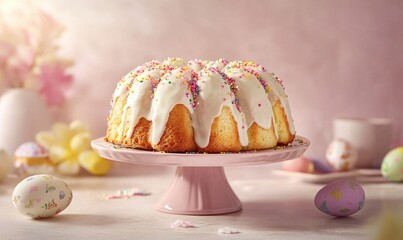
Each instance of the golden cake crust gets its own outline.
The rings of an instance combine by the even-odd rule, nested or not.
[[[231,111],[228,107],[224,106],[219,116],[215,118],[211,127],[211,131],[208,146],[204,148],[198,148],[198,152],[222,152],[226,151],[231,152],[237,152],[241,150],[241,145],[239,141],[238,131],[237,128],[237,124],[232,116]]]
[[[282,106],[281,105],[280,101],[276,101],[276,102],[273,107],[273,112],[276,125],[276,127],[278,135],[278,144],[283,145],[290,143],[294,140],[295,136],[295,134],[290,133],[290,129],[286,114]]]
[[[190,115],[186,107],[181,104],[177,104],[171,111],[169,115],[168,121],[160,141],[157,145],[152,145],[153,149],[158,151],[177,152],[190,152],[195,151],[196,145],[194,141],[193,130],[191,123]],[[148,133],[149,137],[152,134]]]
[[[207,152],[211,153],[226,152],[237,152],[243,150],[257,150],[266,149],[274,147],[278,144],[287,144],[293,141],[295,136],[290,133],[285,112],[278,100],[273,107],[274,117],[277,124],[278,140],[275,135],[274,122],[269,129],[265,129],[259,126],[254,122],[248,130],[248,136],[249,142],[248,146],[242,147],[240,143],[237,128],[237,124],[233,117],[229,108],[224,106],[220,115],[214,119],[211,129],[210,137],[208,146],[204,148],[198,147],[194,140],[193,128],[191,124],[191,117],[186,107],[181,104],[176,105],[171,111],[163,134],[158,144],[152,145],[150,139],[152,122],[140,117],[139,121],[135,126],[133,132],[130,138],[125,137],[128,130],[124,128],[123,134],[123,138],[119,140],[117,132],[113,130],[118,128],[122,120],[112,115],[122,112],[118,110],[123,103],[118,100],[109,118],[107,135],[105,139],[107,141],[124,147],[170,152]],[[129,109],[126,113],[130,113]],[[125,116],[124,121],[127,120]]]

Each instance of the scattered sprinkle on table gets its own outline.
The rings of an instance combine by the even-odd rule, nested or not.
[[[171,228],[173,229],[182,228],[193,228],[197,227],[195,226],[190,222],[179,219],[177,220],[171,224]]]
[[[113,199],[126,198],[130,198],[136,196],[146,196],[151,194],[142,189],[136,188],[127,188],[129,189],[125,189],[117,190],[115,193],[111,194],[105,194],[105,199]]]
[[[238,234],[241,232],[236,229],[231,227],[225,226],[227,227],[219,228],[217,232],[219,234]]]

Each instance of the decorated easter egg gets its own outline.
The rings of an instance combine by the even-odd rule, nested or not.
[[[390,181],[399,182],[403,182],[403,147],[399,147],[390,151],[384,158],[381,167],[381,171],[382,175]]]
[[[296,159],[285,161],[282,166],[283,170],[288,171],[300,172],[309,173],[313,173],[314,171],[314,165],[313,161],[306,157],[303,156]]]
[[[340,171],[347,171],[353,169],[356,163],[358,158],[358,154],[356,150],[347,142],[343,140],[337,139],[331,142],[327,149],[326,154],[326,158],[329,163],[335,170]]]
[[[72,200],[72,192],[65,182],[58,178],[47,174],[37,175],[31,176],[21,181],[15,188],[12,195],[12,200],[15,206],[22,214],[35,218],[46,218],[51,217],[59,213],[69,206]]]
[[[315,173],[331,173],[335,171],[333,167],[326,161],[321,159],[312,159],[312,161],[314,165]]]
[[[14,157],[15,158],[14,165],[16,170],[18,174],[33,174],[52,173],[54,169],[53,165],[49,158],[48,152],[42,146],[37,143],[33,142],[28,142],[19,146],[15,152]]]
[[[8,155],[5,150],[1,149],[0,150],[0,182],[6,177],[9,171],[10,167],[10,163]]]
[[[365,194],[363,188],[357,183],[351,181],[345,180],[341,180],[330,183],[322,188],[316,195],[314,201],[316,207],[322,212],[329,215],[333,216],[342,217],[351,215],[359,211],[363,207],[365,200]]]

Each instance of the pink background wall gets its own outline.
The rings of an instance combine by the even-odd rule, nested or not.
[[[298,134],[311,138],[312,144],[307,154],[311,156],[323,156],[326,147],[332,137],[331,121],[335,117],[386,117],[394,120],[397,142],[402,138],[403,115],[401,105],[403,101],[403,1],[343,0],[339,1],[299,0],[271,1],[187,1],[183,0],[167,1],[116,1],[96,0],[74,1],[60,0],[56,1],[42,0],[34,3],[44,8],[66,26],[66,31],[62,39],[62,53],[76,61],[72,70],[75,80],[72,96],[67,105],[65,119],[82,119],[92,125],[96,136],[102,136],[105,130],[110,98],[118,80],[134,67],[146,61],[174,56],[185,58],[216,59],[222,57],[230,60],[241,59],[252,60],[265,66],[284,80]]]

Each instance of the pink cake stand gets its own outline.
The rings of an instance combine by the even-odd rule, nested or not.
[[[224,172],[223,166],[238,166],[264,164],[273,163],[292,159],[300,157],[310,144],[309,140],[298,135],[293,142],[286,147],[274,149],[249,152],[245,152],[228,154],[206,154],[184,153],[165,153],[133,149],[121,148],[104,141],[103,138],[97,139],[92,141],[92,147],[103,157],[112,160],[135,164],[156,165],[177,166],[176,176],[173,183],[165,196],[160,199],[156,206],[156,210],[163,212],[175,214],[198,215],[209,215],[231,213],[242,209],[242,205],[240,201],[233,191],[228,182]]]

